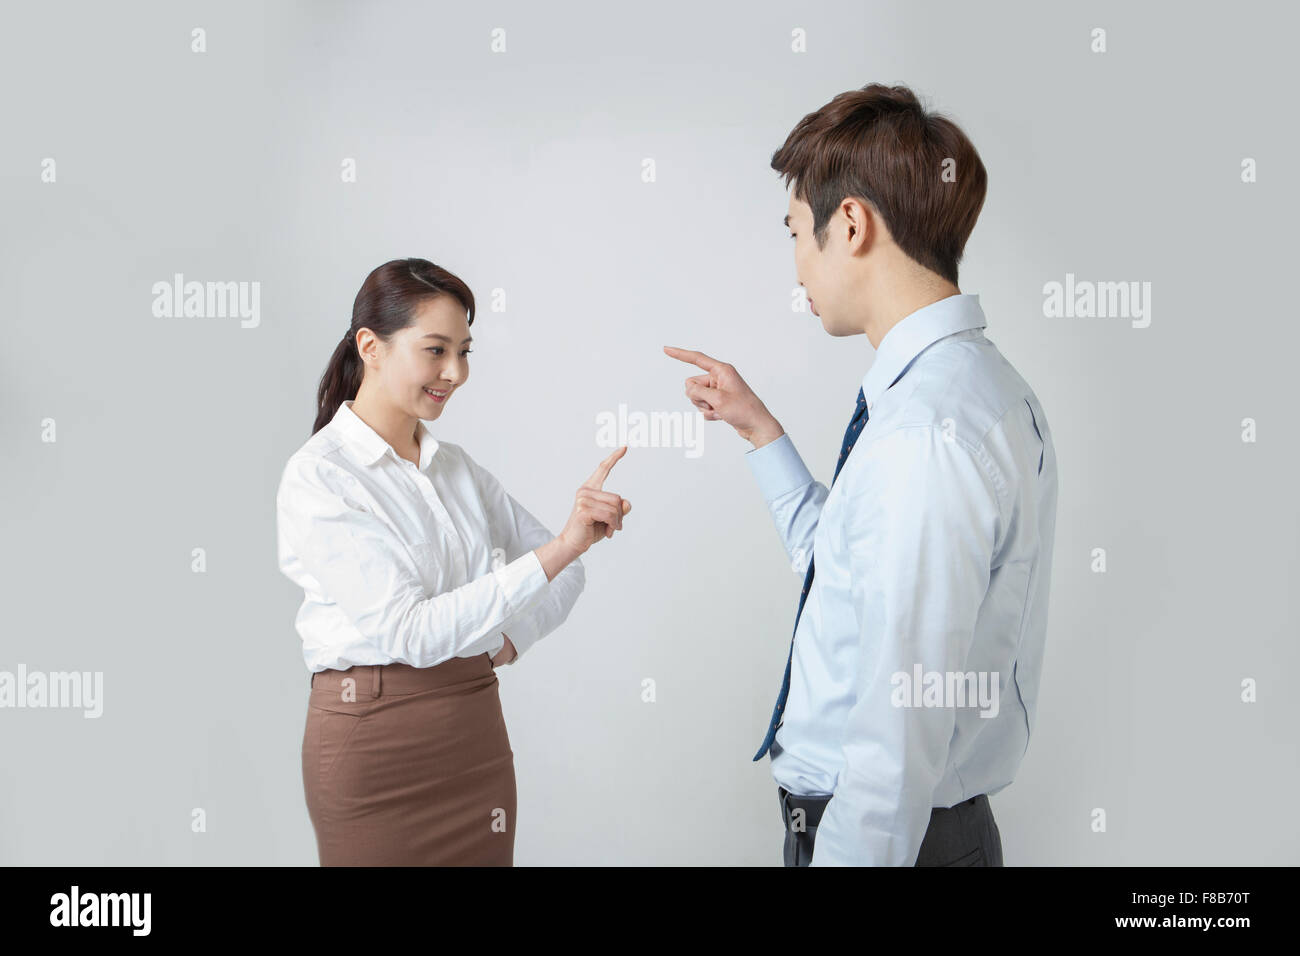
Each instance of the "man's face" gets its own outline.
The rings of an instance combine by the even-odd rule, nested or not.
[[[871,213],[852,199],[838,205],[826,226],[825,248],[820,248],[814,235],[812,209],[806,202],[796,198],[791,190],[787,223],[793,236],[797,280],[805,290],[813,314],[819,317],[826,332],[834,337],[861,334],[863,330],[861,292],[861,277],[864,258],[861,238],[864,227],[870,225]]]
[[[823,250],[819,248],[813,233],[813,215],[810,205],[795,197],[791,190],[786,223],[792,235],[795,248],[795,264],[797,281],[805,290],[813,314],[820,317],[821,313],[816,306],[816,301],[820,298],[824,306],[829,303],[832,291],[826,267],[829,249]]]

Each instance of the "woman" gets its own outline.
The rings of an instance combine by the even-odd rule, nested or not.
[[[422,419],[437,419],[468,376],[474,297],[462,280],[424,259],[389,261],[369,274],[354,302],[352,321],[321,379],[314,434],[288,459],[277,494],[279,568],[306,592],[296,620],[312,682],[302,752],[304,788],[322,865],[512,865],[516,796],[513,758],[499,701],[495,666],[512,660],[564,620],[585,583],[580,554],[621,528],[631,504],[600,487],[626,446],[609,455],[580,489],[561,535],[554,536],[458,445],[436,439]]]

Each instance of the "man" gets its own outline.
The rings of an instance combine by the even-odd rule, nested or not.
[[[986,324],[978,298],[958,289],[957,265],[984,201],[987,174],[972,143],[950,120],[925,111],[910,89],[872,85],[840,95],[800,121],[771,161],[791,189],[786,222],[794,239],[797,277],[825,330],[834,337],[865,334],[876,354],[861,383],[830,488],[813,479],[788,435],[733,367],[697,352],[667,348],[669,354],[706,370],[686,381],[686,393],[707,420],[724,420],[755,447],[746,455],[788,553],[805,577],[784,681],[758,760],[769,751],[786,829],[785,864],[1002,866],[1001,839],[987,799],[1010,783],[1026,750],[1034,719],[1044,645],[1057,494],[1056,458],[1047,419],[1033,391],[981,331]]]

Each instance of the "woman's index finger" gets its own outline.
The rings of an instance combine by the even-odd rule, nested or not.
[[[585,484],[586,487],[601,489],[603,482],[607,477],[614,464],[626,453],[628,446],[624,445],[619,448],[598,465],[596,469]]]

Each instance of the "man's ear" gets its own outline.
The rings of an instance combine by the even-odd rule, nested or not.
[[[846,221],[848,229],[847,234],[848,251],[851,255],[868,251],[878,238],[883,222],[873,204],[854,197],[848,197],[841,203],[840,210]]]

